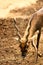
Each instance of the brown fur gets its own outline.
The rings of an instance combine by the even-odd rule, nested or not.
[[[37,30],[39,31],[37,38],[37,45],[36,46],[33,44],[35,48],[35,50],[36,48],[38,53],[39,40],[40,40],[41,29],[43,26],[43,8],[41,8],[41,9],[33,14],[32,15],[30,19],[27,27],[24,35],[23,38],[21,38],[20,42],[21,40],[21,46],[22,52],[23,50],[26,45],[27,38],[28,36],[28,44],[31,40],[31,39],[34,35]]]

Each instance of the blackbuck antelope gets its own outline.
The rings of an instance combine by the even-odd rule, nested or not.
[[[29,45],[30,41],[33,45],[38,55],[38,49],[40,37],[41,33],[41,29],[43,26],[43,8],[41,8],[41,9],[34,13],[32,15],[29,20],[29,22],[27,26],[26,30],[23,37],[20,39],[21,45],[20,43],[21,52],[22,50],[22,55],[24,55],[26,51],[27,47],[27,40]],[[34,39],[34,38],[37,36],[37,44],[35,46]],[[37,32],[37,35],[35,35],[34,36],[35,32]]]
[[[21,45],[20,45],[22,53],[24,54],[25,51],[27,46],[27,40],[29,45],[30,41],[33,45],[37,53],[38,53],[38,49],[40,37],[41,33],[41,29],[43,26],[43,8],[41,8],[41,9],[34,13],[32,15],[30,18],[28,25],[25,32],[23,37],[22,37],[20,41],[21,43]],[[37,45],[35,45],[34,40],[34,38],[37,36]],[[37,35],[35,35],[34,36],[35,32],[37,32]]]

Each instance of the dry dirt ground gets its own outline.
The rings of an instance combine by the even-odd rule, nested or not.
[[[40,54],[41,52],[42,56],[42,57],[38,57],[37,63],[35,63],[36,57],[36,53],[34,49],[34,46],[33,48],[31,44],[28,48],[28,49],[27,53],[25,58],[24,59],[21,55],[21,51],[19,46],[20,44],[21,43],[14,38],[18,37],[17,34],[18,32],[16,28],[15,29],[15,25],[14,18],[16,18],[16,25],[17,25],[19,29],[19,34],[20,32],[21,36],[23,36],[26,28],[29,21],[29,19],[30,15],[36,11],[36,10],[40,9],[43,5],[43,0],[40,0],[36,3],[38,4],[33,5],[33,6],[21,9],[15,10],[10,11],[10,15],[8,15],[8,18],[7,18],[2,19],[1,17],[0,22],[0,65],[43,65],[43,31],[42,32],[39,46],[39,50],[38,50]],[[20,15],[22,15],[17,17],[19,18],[16,17],[18,13]],[[40,8],[39,6],[40,4]],[[15,15],[14,16],[14,14],[15,14]],[[11,15],[12,15],[12,16],[11,17]],[[25,16],[26,16],[26,17],[25,18]],[[10,17],[10,18],[9,19],[9,17]]]

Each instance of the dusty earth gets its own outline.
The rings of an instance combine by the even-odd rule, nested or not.
[[[10,11],[7,15],[7,18],[0,18],[0,65],[43,65],[43,29],[42,31],[40,40],[39,49],[38,51],[40,51],[38,52],[42,54],[42,57],[38,57],[37,63],[35,63],[36,59],[36,53],[34,49],[34,46],[33,48],[31,44],[28,48],[28,50],[25,58],[22,57],[20,47],[19,48],[20,42],[15,39],[18,38],[17,32],[18,34],[17,28],[16,30],[15,25],[14,18],[16,21],[16,25],[17,25],[19,29],[19,34],[20,32],[21,36],[23,36],[26,28],[29,21],[29,19],[32,13],[33,13],[38,10],[42,7],[43,7],[43,0],[39,0],[36,2],[37,3],[33,5],[33,3],[31,6],[27,7],[24,8],[24,7],[21,9],[17,9],[13,10],[15,9],[11,10]],[[35,41],[36,43],[36,40]]]

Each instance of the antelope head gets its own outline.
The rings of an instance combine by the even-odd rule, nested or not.
[[[27,43],[27,38],[29,37],[27,37],[29,33],[30,32],[28,32],[30,28],[30,24],[28,23],[26,30],[23,37],[22,38],[19,32],[19,30],[17,26],[18,25],[15,25],[16,29],[17,29],[19,38],[17,39],[16,37],[16,40],[19,40],[20,44],[21,52],[22,52],[22,56],[23,56],[27,55],[25,53],[27,50],[27,46],[28,48]]]
[[[27,51],[28,45],[27,47],[28,36],[30,27],[29,23],[28,25],[25,32],[23,37],[21,38],[20,39],[20,46],[22,54],[22,56],[25,56]]]

